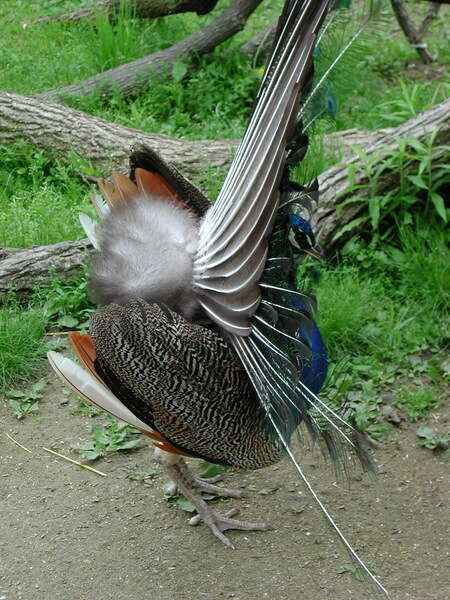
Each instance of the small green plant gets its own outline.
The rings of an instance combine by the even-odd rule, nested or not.
[[[219,465],[207,462],[208,461],[200,461],[201,471],[199,477],[203,479],[212,478],[217,476],[223,471],[223,467]]]
[[[175,494],[166,492],[164,495],[166,499],[169,504],[178,506],[180,508],[185,512],[192,513],[196,511],[195,506],[181,494],[177,492]],[[201,495],[202,499],[206,501],[215,501],[219,500],[219,496],[203,492]]]
[[[397,403],[412,421],[416,421],[423,420],[427,418],[431,409],[439,405],[441,401],[437,392],[432,386],[423,386],[416,389],[412,388],[403,388],[400,392],[397,401]]]
[[[360,195],[362,190],[367,196],[367,213],[357,217],[347,224],[336,234],[335,239],[369,221],[372,231],[372,238],[376,241],[396,241],[400,230],[417,222],[416,214],[420,214],[421,220],[426,221],[434,220],[438,223],[447,223],[448,215],[445,205],[442,191],[450,182],[450,168],[445,158],[449,154],[450,146],[439,146],[435,144],[437,130],[429,139],[423,142],[415,139],[399,140],[397,149],[383,148],[370,156],[357,149],[360,160],[357,167],[351,167],[349,171],[350,176],[354,181],[357,173],[362,173],[364,177],[363,183],[353,185],[348,191],[359,191],[357,196],[347,198],[342,205],[363,204]],[[379,181],[390,177],[398,173],[398,184],[378,194]],[[436,161],[435,156],[442,157]]]
[[[119,421],[108,415],[109,422],[107,425],[99,424],[95,424],[92,429],[91,441],[78,447],[84,457],[88,460],[94,460],[108,453],[134,449],[140,442],[140,435],[135,435],[140,433],[138,430],[125,423]]]
[[[421,438],[420,445],[426,448],[430,449],[434,451],[443,451],[448,452],[450,439],[450,434],[438,434],[433,428],[426,426],[420,426],[417,430],[417,436]]]
[[[48,382],[42,378],[32,385],[29,389],[25,390],[12,389],[7,391],[5,395],[17,419],[22,419],[26,416],[36,412],[39,407],[39,401],[43,398],[42,390]]]
[[[365,581],[366,577],[364,573],[361,568],[354,564],[350,563],[351,564],[346,564],[342,566],[340,570],[339,569],[338,574],[344,574],[349,573],[357,580],[363,582]]]
[[[69,411],[72,414],[79,414],[91,417],[97,416],[103,412],[103,411],[94,405],[80,397],[77,400],[77,405],[70,408]]]
[[[430,98],[424,89],[423,84],[407,82],[403,79],[397,80],[398,90],[397,98],[380,103],[376,107],[377,112],[383,111],[385,120],[392,125],[398,125],[409,119],[413,118],[421,112],[431,107],[446,98],[448,94],[448,84],[442,83],[435,86],[434,95]]]
[[[77,329],[83,329],[88,327],[89,323],[89,318],[95,309],[88,300],[87,285],[88,287],[87,274],[86,272],[82,275],[73,277],[68,280],[62,280],[56,277],[47,285],[40,288],[34,293],[34,302],[43,305],[44,314],[50,325],[58,328]]]
[[[160,476],[159,472],[155,469],[150,469],[144,472],[138,471],[133,474],[129,478],[136,481],[140,481],[146,485],[150,485],[156,479]]]
[[[372,381],[361,381],[360,386],[363,392],[349,392],[347,401],[348,413],[351,422],[355,424],[358,430],[366,434],[371,438],[378,441],[382,439],[386,432],[391,427],[387,424],[382,422],[380,408],[381,399],[375,390]]]

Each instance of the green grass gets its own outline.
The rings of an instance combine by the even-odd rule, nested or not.
[[[8,146],[1,146],[0,151],[0,246],[23,247],[56,243],[60,241],[84,237],[77,216],[80,210],[92,213],[91,204],[88,197],[88,189],[75,174],[77,168],[74,156],[68,164],[26,144],[18,143]]]
[[[200,17],[193,12],[150,20],[136,19],[126,14],[121,13],[112,25],[100,14],[94,23],[88,20],[70,24],[54,22],[30,24],[24,27],[23,22],[50,13],[44,10],[40,2],[19,6],[16,0],[2,0],[2,10],[0,14],[0,26],[2,30],[2,38],[0,42],[0,60],[5,67],[0,71],[0,89],[23,94],[32,94],[78,82],[85,78],[96,74],[100,69],[108,69],[165,48],[183,39],[215,18],[228,4],[226,0],[222,0],[211,14]],[[277,9],[282,3],[278,0],[269,7],[261,7],[256,11],[257,17],[253,17],[245,34],[237,36],[235,42],[242,43],[263,25],[268,24],[277,14]],[[52,13],[62,11],[69,4],[58,3],[59,10],[52,9]]]
[[[86,328],[88,319],[93,309],[87,298],[87,280],[85,274],[65,281],[56,278],[45,286],[38,287],[28,300],[21,300],[15,297],[13,291],[2,296],[0,300],[0,392],[9,389],[14,383],[21,382],[38,373],[41,368],[47,350],[57,349],[65,339],[56,335],[49,340],[44,337],[48,331],[55,332]]]
[[[438,200],[429,193],[441,193],[445,178],[444,167],[429,169],[430,150],[424,145],[387,158],[387,167],[401,172],[407,153],[413,153],[420,168],[401,179],[395,193],[369,206],[371,220],[362,235],[352,237],[339,256],[323,270],[318,289],[320,327],[329,348],[333,373],[325,394],[340,401],[344,398],[358,425],[378,440],[387,428],[380,415],[382,394],[393,394],[393,403],[412,420],[423,419],[439,404],[445,386],[444,354],[449,282],[447,238]],[[0,15],[0,64],[0,89],[30,95],[78,82],[102,70],[130,61],[172,44],[209,22],[229,3],[222,0],[212,14],[201,17],[191,13],[147,21],[123,13],[112,23],[99,15],[95,21],[75,24],[50,23],[22,26],[22,21],[80,6],[76,0],[48,3],[3,0]],[[314,137],[307,158],[295,172],[297,180],[306,182],[341,160],[340,145],[324,148],[322,134],[337,129],[375,129],[398,125],[448,96],[449,53],[444,32],[448,24],[448,12],[444,9],[426,37],[432,51],[438,54],[438,64],[424,68],[396,24],[386,3],[377,33],[362,39],[340,66],[329,90],[337,101],[336,115],[314,122]],[[283,2],[263,3],[249,21],[245,30],[192,65],[179,61],[170,74],[153,78],[150,87],[136,98],[124,98],[117,92],[107,99],[100,94],[69,100],[73,107],[126,126],[193,139],[239,138],[243,133],[261,75],[260,66],[251,63],[239,53],[240,46],[272,21]],[[76,175],[77,170],[103,176],[74,153],[62,158],[22,143],[0,148],[0,246],[22,247],[84,237],[76,215],[81,210],[91,213],[88,189]],[[39,372],[46,348],[45,331],[85,327],[92,309],[86,298],[86,274],[65,283],[56,280],[38,291],[26,302],[9,293],[0,305],[0,389],[23,383]],[[195,181],[214,199],[227,172],[221,167],[197,174]],[[419,15],[426,11],[426,2],[412,9]]]
[[[178,15],[171,19],[169,28],[166,23],[166,19],[150,20],[137,19],[127,16],[118,19],[114,25],[110,25],[103,15],[99,15],[94,23],[88,20],[73,24],[53,22],[30,24],[24,27],[22,22],[42,15],[43,11],[35,10],[28,11],[17,5],[16,0],[2,0],[2,30],[3,34],[0,49],[1,61],[5,66],[0,75],[0,89],[23,94],[33,94],[75,83],[98,72],[135,59],[172,44],[193,32],[200,25],[205,22],[205,18],[199,19],[190,14],[184,19]]]
[[[42,360],[45,354],[45,347],[43,343],[43,338],[45,331],[45,321],[39,308],[34,306],[22,306],[11,298],[0,306],[0,390],[4,390],[10,387],[14,381],[25,380],[37,373],[42,364]]]
[[[152,79],[151,89],[134,99],[123,98],[118,92],[105,102],[100,92],[85,98],[73,98],[68,100],[71,106],[113,122],[151,132],[156,131],[169,135],[194,139],[239,138],[243,133],[253,101],[253,97],[261,77],[259,69],[252,67],[241,53],[230,48],[225,55],[217,54],[199,59],[198,69],[191,69],[186,65],[186,76],[180,81],[160,74]],[[224,94],[230,80],[235,82]],[[185,64],[181,60],[177,65]]]
[[[352,416],[361,429],[377,440],[386,428],[380,416],[381,394],[388,392],[398,406],[410,419],[425,418],[431,409],[439,405],[446,394],[446,379],[445,347],[448,340],[449,264],[450,255],[443,232],[423,229],[402,231],[399,248],[392,247],[376,250],[355,242],[348,247],[341,266],[324,269],[317,291],[319,305],[318,322],[332,360],[332,374],[325,393],[330,398],[346,398]]]

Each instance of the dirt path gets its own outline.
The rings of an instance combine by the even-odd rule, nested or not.
[[[40,447],[52,445],[63,453],[79,459],[72,446],[88,438],[93,419],[69,412],[76,399],[63,395],[62,388],[51,374],[38,414],[18,423],[6,403],[0,402],[0,600],[171,600],[274,599],[281,600],[364,599],[379,597],[367,583],[360,583],[351,573],[337,574],[349,560],[304,491],[287,463],[252,473],[226,473],[227,485],[257,489],[278,487],[276,491],[265,496],[253,491],[249,499],[222,502],[221,508],[239,505],[243,519],[264,520],[276,526],[273,532],[244,534],[235,531],[229,535],[237,549],[231,551],[216,541],[204,527],[189,528],[184,511],[169,505],[162,495],[163,476],[148,485],[130,479],[130,475],[154,467],[148,447],[99,460],[95,466],[109,475],[104,478],[44,453]],[[356,476],[349,487],[335,484],[332,473],[310,453],[304,460],[317,490],[363,557],[375,568],[394,600],[444,600],[448,597],[444,558],[446,549],[448,513],[444,505],[446,462],[429,451],[418,448],[413,425],[393,433],[375,455],[381,474],[377,483]],[[30,456],[6,437],[7,432],[35,452]],[[449,418],[442,409],[433,418]]]

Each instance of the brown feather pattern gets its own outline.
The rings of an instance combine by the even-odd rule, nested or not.
[[[210,461],[248,469],[260,468],[278,461],[282,457],[274,438],[265,437],[261,423],[262,415],[258,400],[242,367],[221,335],[210,329],[189,323],[175,312],[135,299],[123,306],[112,304],[94,314],[90,330],[97,350],[96,369],[117,397],[140,419],[158,431],[176,447]]]

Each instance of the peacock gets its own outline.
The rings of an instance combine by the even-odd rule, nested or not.
[[[380,589],[386,591],[348,543],[310,485],[292,448],[294,433],[304,429],[325,448],[336,463],[347,465],[347,451],[356,452],[366,468],[372,467],[361,435],[318,396],[327,375],[328,353],[314,318],[316,304],[314,297],[296,289],[296,271],[304,259],[321,259],[321,250],[308,219],[318,200],[317,180],[305,186],[291,181],[291,169],[307,154],[308,138],[298,114],[306,114],[304,101],[312,89],[314,48],[336,9],[332,0],[286,0],[279,22],[272,51],[256,99],[247,129],[216,201],[212,204],[196,186],[148,147],[136,146],[131,153],[129,177],[115,171],[110,182],[99,178],[100,193],[93,196],[94,207],[101,221],[97,224],[84,214],[80,218],[94,248],[91,263],[90,298],[101,306],[91,318],[89,334],[70,333],[70,341],[83,367],[55,351],[47,355],[54,370],[75,392],[116,417],[140,429],[155,445],[155,457],[181,492],[198,510],[191,524],[202,522],[227,546],[233,546],[225,534],[228,529],[267,531],[271,525],[235,519],[235,509],[221,515],[203,500],[201,492],[241,498],[244,492],[216,486],[214,482],[195,478],[183,457],[200,458],[212,463],[248,470],[263,468],[287,456],[349,552]]]

